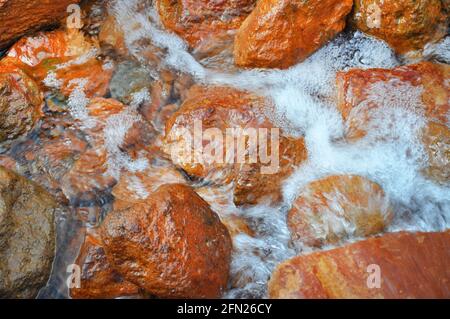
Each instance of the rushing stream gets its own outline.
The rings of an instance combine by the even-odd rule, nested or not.
[[[197,83],[208,85],[225,85],[254,92],[271,100],[277,108],[269,115],[274,123],[294,136],[304,136],[308,152],[308,159],[283,185],[284,202],[276,208],[262,205],[250,208],[220,207],[212,208],[223,217],[230,211],[236,212],[247,219],[255,233],[254,238],[241,233],[233,238],[234,249],[231,268],[232,288],[226,294],[225,298],[255,298],[267,296],[267,283],[275,266],[281,262],[296,255],[289,243],[290,236],[286,221],[286,215],[300,189],[310,182],[329,175],[352,174],[363,176],[381,185],[395,207],[395,218],[387,231],[440,231],[450,228],[450,188],[427,179],[420,173],[427,161],[427,154],[417,137],[427,122],[423,114],[415,112],[421,102],[421,90],[406,85],[397,88],[394,94],[384,94],[382,103],[384,107],[373,114],[369,134],[356,142],[348,142],[344,139],[345,127],[341,116],[334,103],[336,73],[353,68],[392,68],[402,64],[386,44],[357,31],[344,33],[303,62],[287,70],[244,70],[233,67],[232,55],[222,51],[220,57],[203,59],[188,50],[186,43],[177,36],[164,29],[154,8],[143,9],[139,0],[118,0],[109,4],[109,13],[115,17],[124,34],[127,48],[131,56],[142,64],[154,80],[158,78],[162,67],[190,76]],[[66,278],[66,266],[72,263],[82,242],[85,229],[96,225],[111,208],[111,194],[107,193],[84,202],[70,201],[72,212],[59,216],[58,239],[59,248],[51,279],[47,287],[41,291],[41,297],[67,297]],[[105,124],[104,135],[107,158],[107,174],[118,180],[123,172],[138,172],[148,168],[147,158],[130,159],[120,149],[126,134],[135,122],[144,121],[137,110],[139,104],[152,98],[145,89],[134,94],[131,103],[125,111],[110,117]],[[86,109],[89,100],[84,93],[84,80],[80,78],[67,103],[71,117],[78,120],[78,130],[90,130],[95,124]],[[448,59],[448,44],[429,49],[429,55]],[[160,64],[156,65],[147,59],[147,51],[157,49]],[[47,76],[47,84],[58,85],[58,79],[50,72]],[[232,197],[232,190],[224,186],[220,196]],[[137,194],[146,191],[135,184],[128,187]],[[372,90],[393,92],[388,88],[375,84]],[[72,185],[64,184],[62,190],[70,190]],[[111,67],[111,61],[106,61],[104,68]],[[312,251],[312,247],[303,247],[304,252]],[[10,153],[21,152],[16,147]],[[389,112],[390,117],[380,116]],[[379,95],[368,98],[380,99]],[[95,51],[88,54],[101,54]]]

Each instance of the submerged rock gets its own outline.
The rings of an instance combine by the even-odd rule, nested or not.
[[[243,21],[254,7],[256,0],[226,0],[222,1],[208,0],[157,0],[156,4],[163,23],[166,28],[176,33],[189,43],[190,47],[196,47],[203,40],[226,34],[233,30],[237,30]]]
[[[346,17],[351,11],[353,4],[353,0],[312,0],[308,1],[294,0],[259,0],[255,9],[242,25],[237,33],[234,52],[235,62],[238,66],[266,68],[287,68],[304,60],[343,30],[346,24]]]
[[[267,103],[263,98],[247,92],[227,87],[202,87],[196,86],[191,89],[189,95],[180,108],[169,120],[166,124],[165,151],[171,156],[172,161],[192,177],[219,185],[235,183],[234,201],[237,205],[254,204],[261,202],[275,203],[282,199],[281,188],[282,183],[306,157],[306,150],[303,138],[295,139],[286,135],[273,124],[265,114]]]
[[[51,267],[55,251],[55,245],[54,220],[58,207],[55,201],[45,190],[15,173],[0,167],[0,298],[33,298],[46,283],[50,275]]]
[[[110,90],[112,98],[116,99],[127,105],[131,104],[133,101],[133,95],[142,92],[150,93],[151,87],[154,80],[146,69],[138,63],[133,61],[124,61],[117,66],[110,83]]]
[[[375,36],[384,40],[399,54],[404,54],[410,51],[422,50],[429,42],[436,42],[443,38],[447,33],[448,23],[448,16],[445,10],[445,4],[440,0],[356,0],[352,19],[357,28],[368,34]]]
[[[67,9],[70,4],[76,4],[80,0],[64,0],[52,1],[30,0],[2,0],[0,3],[0,21],[2,21],[0,28],[0,49],[5,48],[23,35],[37,31],[42,28],[47,26],[58,25],[64,17],[68,16]]]
[[[37,85],[23,70],[11,65],[0,64],[0,147],[9,144],[13,140],[24,135],[32,129],[43,114],[42,109],[44,103],[42,94]]]
[[[101,240],[94,230],[91,233],[87,234],[84,242],[75,264],[81,268],[81,274],[80,287],[74,287],[70,289],[70,296],[74,299],[107,299],[130,296],[139,296],[139,288],[133,284],[124,280],[120,274],[116,272],[108,261]]]
[[[101,226],[101,233],[107,257],[117,271],[127,280],[137,285],[152,295],[163,298],[216,298],[221,296],[227,285],[231,254],[231,242],[230,235],[217,216],[201,198],[190,188],[183,185],[175,184],[161,187],[147,199],[145,203],[137,204],[124,210],[110,213]]]
[[[319,247],[323,245],[340,243],[345,239],[357,237],[367,237],[382,232],[390,223],[393,217],[393,210],[387,197],[379,185],[362,177],[342,175],[343,176],[333,176],[310,183],[301,191],[288,215],[288,224],[294,244],[299,246],[303,245]]]
[[[74,29],[67,30],[69,31],[59,30],[48,32],[42,32],[36,35],[23,38],[12,47],[4,59],[5,62],[14,64],[22,68],[31,76],[43,87],[49,89],[57,89],[67,97],[77,88],[81,90],[89,97],[97,96],[102,97],[107,93],[109,83],[113,70],[113,65],[107,61],[104,62],[97,58],[99,51],[99,46],[97,42],[86,36],[78,30]]]
[[[79,120],[89,143],[88,149],[81,155],[69,172],[63,177],[62,182],[63,191],[73,204],[80,205],[94,201],[98,204],[103,204],[108,201],[112,201],[111,188],[115,185],[123,170],[136,172],[145,170],[148,164],[147,155],[153,151],[149,146],[153,143],[155,133],[152,127],[140,117],[136,110],[113,99],[95,98],[86,106],[85,113]]]
[[[450,176],[448,164],[450,160],[448,138],[450,132],[447,125],[450,108],[450,84],[448,80],[450,76],[450,66],[445,64],[426,62],[389,69],[371,69],[365,70],[357,69],[339,73],[337,77],[338,95],[338,107],[346,123],[346,138],[351,141],[356,141],[369,135],[377,135],[377,139],[386,139],[389,134],[389,129],[379,129],[388,123],[392,126],[398,125],[399,115],[404,119],[406,113],[426,120],[425,128],[418,133],[417,139],[421,139],[429,157],[425,173],[431,178],[440,182],[446,182],[445,176]],[[415,124],[419,130],[419,124]]]
[[[59,203],[67,204],[67,198],[63,193],[61,187],[61,181],[65,174],[73,167],[74,163],[87,148],[87,144],[81,132],[73,127],[73,119],[66,114],[54,114],[43,118],[40,123],[39,130],[34,130],[30,138],[15,144],[9,153],[19,162],[13,170],[19,173],[23,176],[29,176],[30,179],[43,187],[52,194]]]
[[[388,299],[395,298],[450,298],[450,270],[448,266],[450,259],[450,231],[441,233],[400,233],[388,234],[378,238],[373,238],[344,247],[327,251],[296,257],[278,266],[274,272],[269,283],[269,298],[384,298]]]

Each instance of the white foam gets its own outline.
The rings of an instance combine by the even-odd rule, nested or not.
[[[89,115],[87,108],[90,101],[86,96],[84,91],[88,81],[87,79],[74,79],[69,82],[69,86],[74,87],[68,99],[68,104],[69,112],[73,118],[79,121],[81,129],[88,129],[94,127],[96,123]]]
[[[108,169],[106,174],[119,180],[123,168],[134,173],[145,170],[148,166],[148,160],[144,157],[140,157],[136,160],[131,159],[128,155],[121,150],[121,146],[123,145],[126,135],[135,123],[142,120],[140,116],[132,106],[119,113],[111,116],[107,119],[104,131],[104,137],[105,147],[107,151],[107,163]]]

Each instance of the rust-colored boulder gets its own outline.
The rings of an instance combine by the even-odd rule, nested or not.
[[[345,239],[356,237],[365,237],[382,232],[390,222],[393,216],[393,211],[388,199],[379,185],[359,176],[341,175],[343,176],[331,176],[308,184],[300,193],[288,215],[288,224],[294,244],[320,247],[325,244],[336,244]]]
[[[56,1],[28,0],[2,0],[0,3],[0,50],[6,47],[22,36],[30,33],[35,32],[44,27],[54,25],[58,25],[63,17],[68,16],[67,9],[70,4],[76,4],[80,0],[60,0]]]
[[[8,144],[13,140],[25,134],[33,128],[36,123],[42,116],[43,97],[36,83],[20,69],[14,66],[0,64],[0,146]]]
[[[410,113],[420,116],[424,116],[428,122],[421,137],[429,156],[429,167],[425,169],[427,175],[437,181],[443,182],[449,174],[448,162],[450,161],[448,139],[450,133],[447,124],[448,115],[450,111],[450,84],[448,80],[450,76],[450,65],[426,62],[390,69],[370,69],[366,70],[356,69],[345,72],[339,73],[337,77],[338,95],[338,107],[346,123],[346,138],[351,141],[359,140],[375,129],[371,123],[378,121],[393,121],[388,117],[389,109],[396,108],[401,108]],[[384,132],[375,133],[382,136]]]
[[[94,230],[92,233],[86,235],[85,240],[75,264],[81,268],[80,287],[74,287],[70,289],[70,296],[74,299],[106,299],[130,296],[135,296],[139,295],[139,288],[133,284],[124,280],[121,275],[116,272],[108,261],[106,257],[102,242]]]
[[[253,94],[227,87],[207,87],[195,86],[190,91],[188,97],[177,112],[172,116],[166,124],[165,150],[171,157],[173,162],[185,171],[192,177],[221,185],[235,182],[234,201],[237,205],[254,204],[264,201],[271,202],[277,202],[282,199],[281,188],[282,183],[306,157],[306,151],[303,138],[295,139],[288,136],[274,126],[265,113],[270,107],[264,99]],[[257,135],[258,139],[248,137],[250,131]],[[196,145],[195,140],[203,144],[203,150]],[[202,131],[204,135],[197,135],[198,131]],[[190,135],[194,143],[186,137]],[[252,148],[255,143],[258,147]]]
[[[312,0],[308,1],[296,0],[259,0],[255,9],[242,25],[236,35],[234,52],[235,62],[238,66],[268,68],[287,68],[304,60],[333,38],[345,28],[346,22],[346,17],[351,11],[353,4],[353,0]]]
[[[440,233],[400,233],[388,234],[378,238],[373,238],[338,249],[296,257],[278,266],[272,276],[269,286],[269,297],[274,298],[364,298],[378,298],[395,299],[418,298],[438,298],[449,299],[450,292],[450,231]]]
[[[225,34],[230,31],[237,30],[243,21],[254,7],[256,0],[223,0],[219,1],[211,0],[157,0],[156,4],[163,23],[166,28],[173,31],[187,41],[190,46],[194,47],[204,39],[207,38]]]
[[[40,84],[46,88],[55,88],[60,90],[65,96],[69,96],[72,91],[77,87],[80,80],[84,81],[83,90],[88,97],[99,96],[104,96],[107,92],[110,79],[112,75],[113,69],[112,65],[103,62],[96,57],[99,51],[98,43],[85,36],[82,32],[74,29],[66,31],[60,30],[49,32],[42,32],[34,36],[23,38],[19,41],[9,50],[7,55],[4,59],[5,63],[12,63],[22,68]]]
[[[160,187],[145,203],[137,204],[127,209],[110,213],[101,226],[101,233],[107,257],[112,263],[117,271],[126,279],[153,295],[164,298],[216,298],[221,296],[227,284],[231,254],[231,242],[230,235],[217,216],[201,198],[190,188],[183,185],[175,184]]]
[[[410,51],[415,51],[423,49],[426,44],[438,41],[446,35],[448,26],[448,17],[445,11],[446,4],[439,0],[356,0],[352,19],[357,28],[368,34],[378,37],[384,40],[399,54],[404,54]]]

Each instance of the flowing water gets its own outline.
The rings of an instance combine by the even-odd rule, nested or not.
[[[289,245],[289,233],[286,221],[287,211],[301,188],[311,181],[333,174],[354,174],[364,176],[380,184],[394,205],[396,214],[394,222],[387,231],[441,231],[450,227],[450,195],[449,188],[425,179],[420,172],[427,161],[427,154],[417,137],[419,131],[427,124],[424,115],[416,112],[421,94],[419,89],[406,86],[395,89],[396,94],[385,94],[382,102],[385,107],[373,114],[368,135],[357,142],[347,143],[344,139],[344,124],[334,102],[336,72],[353,68],[392,68],[401,64],[386,44],[355,31],[343,34],[305,61],[287,70],[238,70],[232,67],[232,60],[225,55],[221,70],[210,60],[197,60],[182,40],[162,27],[155,8],[138,9],[138,0],[118,0],[111,3],[108,10],[116,19],[125,36],[126,45],[132,57],[145,66],[155,80],[159,77],[159,68],[167,68],[190,76],[198,83],[209,85],[226,85],[251,91],[270,99],[276,107],[275,112],[268,114],[277,125],[294,136],[304,136],[308,150],[308,159],[286,182],[283,188],[285,200],[279,207],[260,206],[243,209],[232,208],[248,220],[255,232],[254,238],[243,234],[235,236],[232,269],[233,286],[224,297],[231,298],[253,298],[266,296],[267,283],[275,265],[297,254]],[[146,159],[132,160],[123,155],[119,148],[127,131],[134,122],[142,120],[135,107],[142,100],[151,99],[145,90],[135,95],[129,109],[107,120],[105,132],[105,141],[108,154],[108,173],[117,179],[124,170],[134,172],[146,169]],[[83,236],[83,222],[61,215],[58,242],[60,247],[52,278],[47,288],[42,291],[41,296],[65,297],[67,293],[64,287],[66,275],[65,266],[73,260]],[[72,94],[68,104],[71,115],[82,123],[81,129],[88,129],[92,124],[86,110],[88,100],[83,92],[83,79],[79,80],[77,89]],[[448,57],[448,45],[429,48],[429,56]],[[146,51],[158,49],[160,64],[155,66],[146,59]],[[103,215],[109,208],[107,202],[98,213],[95,208],[84,207],[85,214]],[[372,88],[375,93],[389,90],[381,84]],[[226,215],[229,209],[215,209],[221,216]],[[231,196],[231,189],[223,189],[223,196]],[[135,185],[129,186],[137,192],[142,191]],[[379,94],[368,99],[381,99]],[[304,247],[304,252],[312,251],[310,247]],[[379,116],[388,112],[393,116]]]

